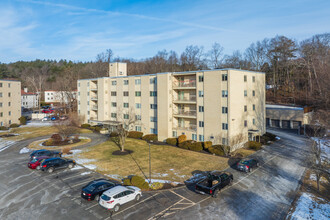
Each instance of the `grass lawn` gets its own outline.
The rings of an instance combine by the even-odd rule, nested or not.
[[[234,155],[241,154],[244,158],[252,154],[256,153],[256,151],[254,150],[243,148],[241,148],[237,150],[232,153]]]
[[[86,139],[81,139],[80,142],[79,142],[72,144],[65,145],[59,146],[41,146],[40,144],[47,140],[43,140],[35,141],[28,145],[28,148],[31,149],[37,150],[40,149],[57,150],[60,150],[64,148],[69,147],[73,149],[74,148],[90,142],[92,140],[88,138],[84,138]]]
[[[204,171],[211,170],[222,170],[228,167],[228,159],[211,155],[199,153],[165,145],[151,145],[151,161],[152,179],[161,179],[182,182],[192,176],[192,172],[198,170]],[[98,172],[112,176],[117,176],[119,178],[127,177],[129,175],[138,175],[144,177],[143,173],[149,178],[149,149],[148,145],[145,141],[128,138],[125,145],[125,149],[134,151],[132,154],[123,156],[112,155],[112,152],[119,150],[118,146],[113,141],[108,141],[96,146],[86,149],[81,153],[73,156],[79,163],[79,159],[89,161],[88,163],[95,165]]]
[[[12,133],[14,134],[18,134],[20,135],[4,138],[6,140],[11,140],[16,141],[33,138],[41,136],[50,135],[58,132],[56,128],[52,126],[34,127],[29,127],[21,126],[23,127],[13,128],[9,130],[11,131],[2,133],[0,134],[8,134]],[[92,133],[92,131],[85,129],[79,129],[79,132],[82,133]]]

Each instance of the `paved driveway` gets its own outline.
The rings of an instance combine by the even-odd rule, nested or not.
[[[132,202],[123,206],[119,212],[112,215],[106,210],[102,208],[95,202],[81,201],[80,196],[81,187],[89,181],[102,177],[100,174],[82,167],[71,170],[63,170],[50,175],[35,171],[29,170],[26,166],[28,155],[18,153],[20,149],[24,147],[27,142],[19,142],[0,153],[0,219],[281,219],[286,215],[294,196],[305,168],[303,162],[306,157],[307,140],[296,135],[274,130],[273,132],[280,136],[281,140],[259,152],[255,156],[262,160],[261,167],[248,174],[237,172],[229,167],[228,171],[234,173],[234,184],[222,191],[216,199],[203,195],[196,194],[193,190],[185,187],[162,191],[144,193],[142,200],[138,203]]]

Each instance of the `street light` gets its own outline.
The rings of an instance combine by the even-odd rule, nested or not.
[[[150,139],[149,143],[149,184],[151,184],[151,149],[150,151],[151,147],[150,143],[154,142],[151,140]]]

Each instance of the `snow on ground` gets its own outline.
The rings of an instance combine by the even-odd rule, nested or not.
[[[328,220],[330,217],[330,204],[327,203],[324,199],[320,198],[308,193],[303,193],[297,202],[296,208],[292,214],[290,219],[294,219],[301,220],[307,219]]]
[[[16,141],[11,141],[5,140],[1,138],[0,139],[0,152],[5,150],[6,149],[10,147],[16,143]]]
[[[330,156],[330,139],[326,138],[321,139],[316,137],[312,137],[311,139],[318,143],[319,143],[319,140],[321,145],[321,150],[323,154],[323,157],[328,158],[329,160]]]
[[[122,176],[115,174],[104,174],[107,176],[113,179],[120,180],[124,179],[123,178]]]
[[[74,167],[70,170],[78,170],[83,168],[84,167],[78,165]]]
[[[48,126],[52,126],[53,124],[53,122],[41,121],[34,120],[32,121],[28,121],[26,125],[21,125],[21,127],[39,127]]]
[[[85,167],[92,170],[96,170],[97,166],[92,164],[84,164]]]
[[[276,136],[275,138],[278,140],[282,139],[281,138]]]
[[[22,154],[28,153],[32,151],[32,150],[26,147],[25,147],[21,149],[19,153]]]
[[[93,173],[89,171],[88,172],[84,172],[80,174],[82,175],[87,175]]]
[[[152,179],[151,178],[151,183],[157,183],[155,182],[164,183],[170,183],[181,184],[183,183],[177,182],[166,180]],[[146,179],[147,182],[149,182],[149,179]]]
[[[311,174],[310,176],[310,180],[316,181],[316,175],[315,174]],[[323,177],[321,177],[320,180],[320,182],[327,182],[327,180]]]
[[[206,177],[207,174],[205,173],[197,173],[192,175],[194,176],[189,179],[184,181],[186,182],[184,183],[190,184],[195,183],[201,180]]]

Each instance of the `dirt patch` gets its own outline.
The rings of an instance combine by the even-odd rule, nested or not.
[[[114,151],[113,150],[112,155],[119,155],[117,156],[127,155],[132,153],[135,151],[129,150],[122,151],[120,150],[116,150],[118,151]]]
[[[81,141],[80,139],[74,139],[72,140],[57,141],[53,141],[51,145],[46,145],[47,141],[43,142],[42,145],[45,146],[61,146],[75,144]]]

